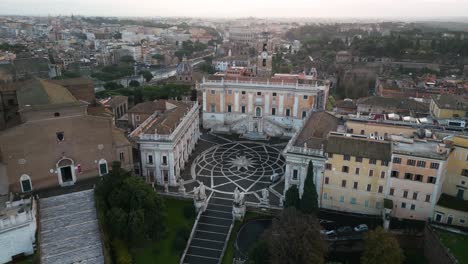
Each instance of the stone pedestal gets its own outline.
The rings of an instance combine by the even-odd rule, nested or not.
[[[245,205],[239,206],[234,205],[233,208],[232,213],[235,220],[237,220],[242,221],[245,215],[246,211],[246,207]]]
[[[390,209],[386,209],[385,207],[384,212],[382,217],[383,219],[383,226],[385,230],[389,230],[391,215],[390,217],[392,210]]]
[[[207,204],[207,200],[205,199],[203,200],[194,200],[194,205],[197,213],[201,211],[202,213],[206,210]]]
[[[180,184],[182,185],[179,185],[178,192],[184,195],[186,194],[186,187],[185,189],[184,185]]]

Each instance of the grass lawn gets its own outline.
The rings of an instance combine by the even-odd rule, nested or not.
[[[222,260],[222,264],[232,264],[232,261],[235,256],[235,241],[237,237],[237,233],[242,225],[250,220],[261,218],[267,218],[272,217],[271,215],[267,214],[263,214],[255,212],[251,212],[247,211],[243,222],[237,221],[235,223],[231,232],[231,233],[226,249],[225,253]]]
[[[154,263],[175,264],[179,263],[183,249],[179,252],[174,252],[173,242],[177,236],[177,231],[184,227],[188,228],[190,233],[195,219],[195,216],[189,219],[184,216],[184,207],[189,206],[193,207],[192,201],[187,201],[165,198],[166,212],[167,215],[166,220],[166,227],[167,233],[164,239],[160,241],[151,243],[143,248],[132,249],[132,254],[133,262],[137,264],[152,264]]]
[[[457,234],[452,233],[440,230],[436,230],[439,235],[443,245],[450,249],[451,253],[456,257],[460,264],[461,263],[468,263],[468,236]]]

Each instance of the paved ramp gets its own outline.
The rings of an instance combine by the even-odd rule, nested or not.
[[[41,251],[41,264],[67,264],[71,263],[90,264],[103,264],[104,260],[95,206],[94,195],[94,190],[88,190],[42,199],[39,200],[40,206],[40,221],[41,229],[39,239],[39,244]]]

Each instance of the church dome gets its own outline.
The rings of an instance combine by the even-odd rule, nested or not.
[[[184,57],[181,63],[179,63],[176,69],[176,74],[179,75],[191,75],[192,73],[192,66],[187,61],[186,57]]]

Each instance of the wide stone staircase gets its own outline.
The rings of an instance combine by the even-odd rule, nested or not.
[[[39,199],[40,207],[40,227],[39,242],[41,253],[41,264],[57,264],[80,263],[80,264],[91,263],[95,264],[104,263],[104,260],[95,206],[94,195],[93,189],[46,198]]]
[[[221,262],[228,239],[234,222],[232,214],[232,195],[214,193],[209,200],[207,208],[200,216],[193,228],[191,237],[188,242],[187,248],[182,257],[180,263],[195,264],[217,264]]]

